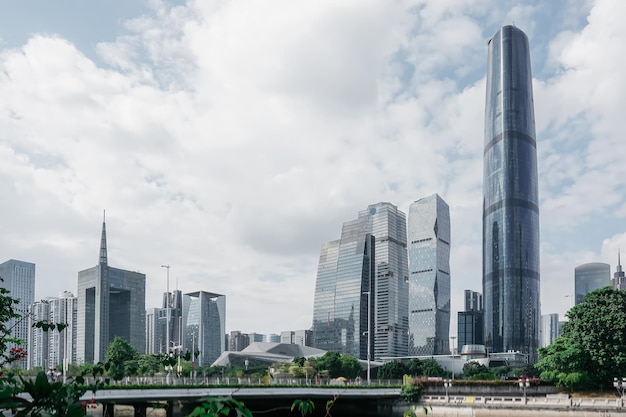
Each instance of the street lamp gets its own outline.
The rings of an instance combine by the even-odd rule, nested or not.
[[[368,328],[367,333],[367,385],[370,386],[371,374],[371,317],[371,313],[370,309],[371,303],[370,297],[371,293],[371,287],[369,291],[362,292],[362,294],[367,295],[367,313],[368,319],[367,323]]]
[[[449,402],[449,390],[452,386],[452,380],[448,379],[444,379],[444,385],[446,396],[446,402]]]
[[[166,265],[161,265],[162,268],[166,268],[167,272],[166,289],[166,345],[165,343],[166,350],[166,354],[169,360],[170,333],[169,330],[170,314],[170,310],[169,287],[169,276],[170,264]],[[166,377],[166,382],[169,383],[169,379],[170,375],[169,368]]]
[[[620,407],[624,406],[623,405],[624,396],[626,392],[626,377],[622,377],[622,378],[615,377],[613,381],[613,385],[616,389],[617,390],[620,397]]]
[[[530,379],[526,377],[523,376],[519,378],[518,384],[519,382],[519,387],[523,389],[523,403],[527,405],[527,394],[526,390],[530,385]]]

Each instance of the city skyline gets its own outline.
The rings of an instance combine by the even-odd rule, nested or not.
[[[342,222],[373,201],[390,201],[405,213],[416,198],[437,193],[449,204],[454,243],[450,256],[451,286],[451,335],[456,327],[456,313],[463,307],[463,289],[481,290],[482,170],[487,41],[501,26],[514,23],[529,36],[533,66],[541,223],[541,277],[542,313],[564,316],[575,290],[571,278],[577,265],[603,261],[616,270],[617,249],[626,247],[626,169],[621,138],[626,122],[620,114],[626,103],[626,82],[621,73],[625,59],[618,53],[625,39],[618,20],[626,5],[618,0],[487,2],[437,1],[417,5],[410,2],[286,2],[269,5],[228,3],[219,8],[203,3],[134,1],[67,7],[28,0],[7,5],[0,17],[0,132],[2,211],[4,217],[0,253],[37,264],[36,300],[77,288],[76,272],[94,265],[102,209],[116,235],[108,251],[117,266],[146,274],[146,307],[159,307],[167,275],[160,265],[171,265],[171,287],[186,293],[203,288],[228,296],[226,328],[267,333],[310,327],[313,295],[320,244],[336,237]]]

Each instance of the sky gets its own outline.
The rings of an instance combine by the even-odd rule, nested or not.
[[[541,313],[558,313],[562,318],[572,302],[575,267],[588,262],[607,262],[615,270],[619,247],[626,251],[626,149],[624,145],[626,88],[623,21],[626,5],[623,0],[504,1],[500,0],[372,0],[178,1],[144,0],[44,2],[25,0],[4,5],[0,24],[0,261],[15,259],[36,263],[36,299],[77,290],[77,272],[97,265],[103,213],[106,209],[109,265],[146,273],[146,308],[157,307],[166,288],[166,265],[170,265],[170,288],[188,292],[202,290],[226,294],[226,330],[267,333],[310,328],[319,251],[323,243],[340,237],[342,223],[353,219],[370,204],[387,200],[406,212],[413,201],[437,192],[450,206],[451,234],[452,335],[456,335],[456,312],[463,309],[463,290],[482,291],[482,167],[487,41],[503,25],[514,24],[528,35],[531,47],[538,157],[541,234]]]

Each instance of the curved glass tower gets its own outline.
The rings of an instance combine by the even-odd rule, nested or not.
[[[535,360],[539,343],[540,321],[539,216],[536,144],[531,70],[528,39],[522,31],[513,26],[505,26],[488,41],[488,62],[486,102],[483,193],[483,293],[484,297],[485,343],[490,352],[518,351],[528,354],[531,361]]]
[[[575,267],[575,304],[577,305],[583,302],[584,297],[590,292],[607,286],[611,286],[610,264],[595,262],[593,263],[588,263]]]

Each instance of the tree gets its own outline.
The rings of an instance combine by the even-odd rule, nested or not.
[[[447,373],[439,364],[434,358],[429,358],[422,361],[422,370],[424,376],[440,376],[442,377],[447,375]]]
[[[340,358],[342,373],[342,375],[348,378],[355,378],[362,373],[363,369],[357,358],[351,355],[343,354]]]
[[[115,380],[120,380],[125,376],[130,374],[132,365],[134,366],[136,371],[136,362],[139,357],[138,351],[126,341],[117,335],[109,346],[106,353],[106,360],[109,365],[108,374]],[[126,362],[131,362],[135,360],[134,364],[126,364]]]
[[[485,366],[475,361],[470,361],[465,363],[463,367],[463,375],[470,379],[473,375],[488,373],[489,369]]]
[[[626,352],[623,348],[626,338],[626,292],[606,287],[587,294],[582,303],[571,308],[565,316],[570,320],[564,324],[562,336],[554,341],[552,345],[539,349],[540,360],[536,366],[541,372],[542,377],[572,388],[579,387],[589,384],[599,387],[610,385],[614,377],[626,375]]]
[[[412,376],[419,376],[423,374],[423,364],[421,360],[417,358],[414,358],[407,362],[407,373]]]
[[[404,375],[408,373],[407,366],[403,363],[399,361],[392,361],[386,363],[378,368],[378,378],[383,379],[401,379]]]
[[[140,356],[137,362],[138,366],[138,371],[140,375],[147,375],[152,376],[160,370],[161,363],[160,359],[157,355],[149,354],[145,354]]]
[[[328,371],[328,377],[335,378],[341,376],[342,369],[342,365],[340,359],[341,355],[336,352],[327,351],[317,362],[318,371],[322,371],[324,370]]]

